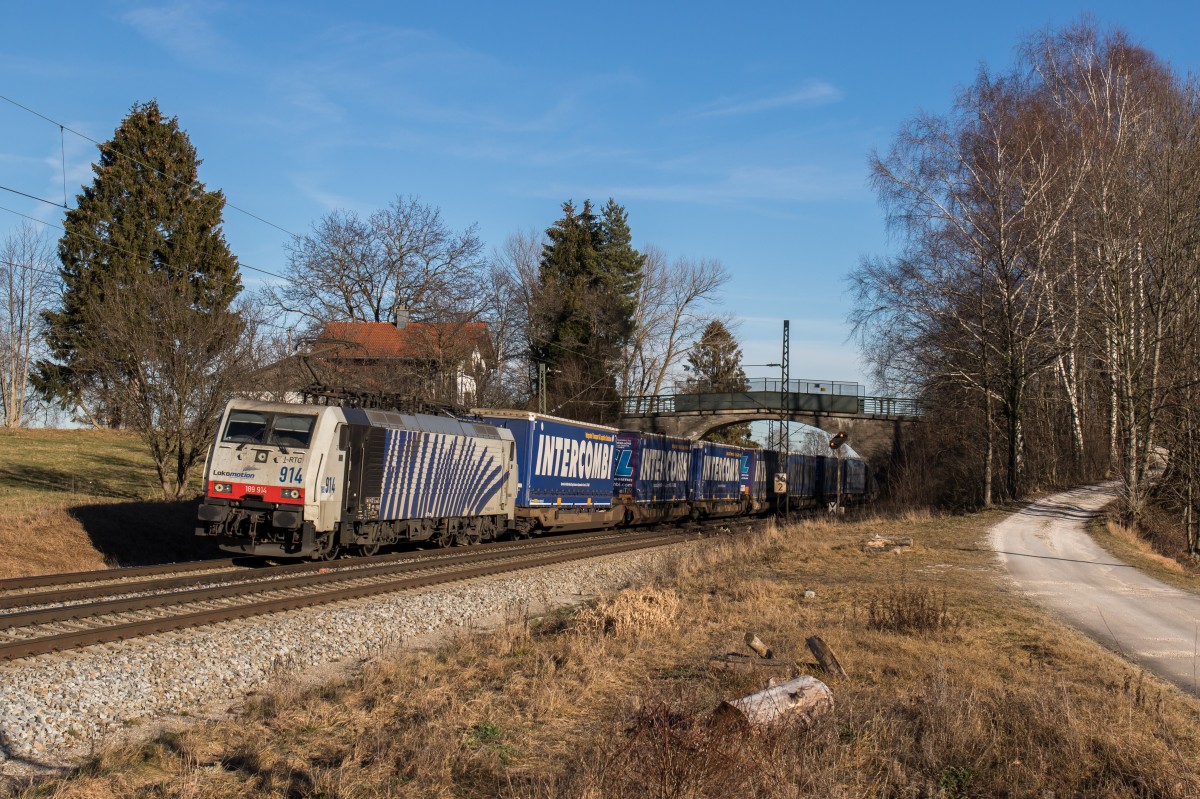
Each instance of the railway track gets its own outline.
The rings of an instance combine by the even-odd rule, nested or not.
[[[25,584],[18,593],[8,594],[9,580],[0,585],[0,629],[0,660],[10,660],[273,613],[425,587],[654,547],[751,523],[741,520],[734,525],[727,521],[689,530],[668,529],[618,533],[610,530],[558,538],[498,542],[461,550],[429,550],[321,563],[301,563],[255,569],[233,568],[237,560],[200,562],[179,567],[150,567],[140,570],[135,580],[119,579],[111,572],[103,586],[97,573],[83,573],[87,586],[61,581]],[[54,585],[70,585],[58,590],[34,591],[29,589]]]

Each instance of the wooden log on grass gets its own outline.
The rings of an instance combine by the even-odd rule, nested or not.
[[[762,658],[752,655],[731,652],[709,659],[712,667],[723,670],[736,670],[770,675],[774,678],[790,679],[794,675],[798,673],[796,661],[791,659],[771,658]]]
[[[833,696],[831,690],[822,682],[814,677],[806,675],[770,687],[742,698],[721,703],[714,715],[718,720],[733,721],[755,727],[767,726],[785,719],[797,720],[807,724],[833,706]]]
[[[810,650],[817,659],[818,664],[824,673],[846,676],[846,673],[826,643],[819,636],[812,636],[805,640]]]
[[[746,644],[756,653],[762,658],[769,659],[773,657],[773,652],[757,635],[752,632],[746,632],[744,639]]]

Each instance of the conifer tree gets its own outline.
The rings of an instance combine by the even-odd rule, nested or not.
[[[688,355],[686,369],[691,376],[689,386],[693,391],[720,393],[746,391],[746,376],[741,365],[742,352],[736,340],[726,326],[719,320],[714,320],[709,323]],[[742,423],[717,429],[704,436],[706,440],[744,446],[750,444],[750,423]]]
[[[64,286],[61,308],[45,313],[52,359],[39,362],[36,386],[44,394],[93,424],[132,428],[147,442],[167,499],[185,498],[192,469],[203,459],[225,400],[243,383],[255,352],[240,315],[230,305],[241,289],[237,262],[220,231],[225,200],[220,191],[207,191],[197,178],[198,159],[192,143],[175,118],[165,119],[156,102],[136,104],[101,151],[93,182],[77,198],[77,208],[68,211],[58,249]]]
[[[563,205],[564,216],[547,231],[548,243],[543,250],[530,351],[534,362],[547,364],[548,407],[565,416],[594,421],[611,421],[619,415],[619,400],[616,389],[616,364],[622,349],[635,329],[634,317],[644,258],[632,245],[626,210],[610,198],[598,218],[587,200],[579,212],[570,200]]]
[[[221,191],[208,191],[197,179],[198,160],[195,148],[175,118],[165,119],[156,101],[134,105],[110,141],[100,146],[99,162],[93,165],[95,179],[77,198],[77,207],[67,212],[58,248],[64,285],[61,309],[46,313],[47,337],[53,359],[39,362],[36,386],[44,396],[67,407],[75,406],[94,423],[120,427],[124,410],[111,404],[112,392],[93,390],[110,378],[99,373],[87,355],[90,344],[106,334],[95,312],[113,292],[136,298],[138,285],[149,276],[162,277],[178,287],[185,287],[196,314],[225,314],[241,288],[237,260],[228,247],[220,228],[225,200]]]

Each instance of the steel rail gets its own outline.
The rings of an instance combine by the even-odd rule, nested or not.
[[[98,602],[40,609],[0,615],[0,630],[11,629],[151,609],[165,609],[180,605],[237,597],[247,597],[297,588],[314,587],[337,582],[347,582],[426,569],[436,569],[465,562],[488,562],[556,549],[571,551],[597,546],[592,540],[574,540],[561,543],[540,541],[522,548],[505,548],[482,551],[475,550],[455,553],[436,559],[407,560],[397,563],[386,563],[360,568],[331,571],[307,570],[298,576],[252,581],[172,593],[116,599]],[[647,540],[676,537],[666,533],[652,533],[625,540]]]
[[[184,569],[186,576],[170,577],[126,583],[116,582],[43,592],[34,592],[0,595],[0,610],[36,605],[45,605],[83,600],[112,595],[175,589],[217,582],[241,581],[248,582],[283,574],[317,572],[333,569],[342,570],[354,569],[365,564],[386,563],[398,561],[434,559],[449,557],[462,550],[439,548],[430,550],[416,550],[325,561],[306,561],[254,568],[248,567],[202,574],[195,574],[199,569]],[[539,538],[538,542],[549,541],[581,540],[613,535],[615,530],[611,529],[575,534],[569,540],[566,536]],[[471,551],[486,551],[501,548],[513,549],[523,545],[520,541],[506,540],[475,545]],[[176,574],[180,570],[164,567],[157,573]],[[229,561],[213,561],[226,564],[246,559],[236,558]],[[126,575],[117,573],[113,579],[117,580]],[[125,570],[110,570],[111,573]]]
[[[40,638],[11,642],[0,645],[0,660],[9,660],[171,631],[349,600],[547,566],[586,558],[599,557],[655,547],[685,536],[678,533],[648,535],[634,541],[624,539],[616,543],[598,546],[557,547],[558,551],[535,558],[515,560],[494,555],[483,565],[464,564],[461,568],[410,576],[386,582],[355,586],[314,594],[307,594],[141,621],[125,623],[91,630],[68,632]]]
[[[238,558],[186,561],[181,563],[119,568],[54,574],[4,578],[0,576],[0,591],[36,588],[70,584],[75,585],[82,583],[97,582],[163,574],[227,568],[245,557]]]

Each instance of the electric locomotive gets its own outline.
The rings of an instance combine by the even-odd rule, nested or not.
[[[431,540],[441,545],[477,543],[507,533],[513,525],[517,482],[514,437],[508,430],[448,417],[370,409],[232,400],[227,406],[208,457],[205,495],[198,512],[197,534],[222,537],[221,549],[241,554],[325,559],[334,557],[344,548],[366,555],[402,540]]]

